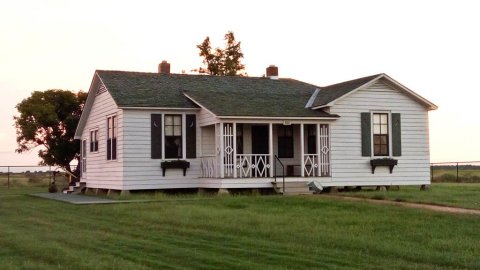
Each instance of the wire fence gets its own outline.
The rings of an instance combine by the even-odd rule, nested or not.
[[[58,167],[52,166],[0,166],[0,188],[10,188],[33,187],[48,187],[54,180],[57,186],[63,188],[68,187],[70,179],[66,174],[62,173]],[[73,171],[76,166],[72,166]]]
[[[61,188],[68,187],[70,179],[66,174],[59,173],[59,167],[49,166],[0,166],[0,188],[31,187],[46,187],[55,180],[56,185]],[[480,183],[480,161],[469,161],[467,162],[451,162],[431,163],[431,182],[446,182],[469,183]],[[74,170],[76,166],[72,166],[72,170]]]
[[[465,162],[451,162],[431,163],[431,182],[446,182],[469,183],[480,183],[480,161],[467,161]]]

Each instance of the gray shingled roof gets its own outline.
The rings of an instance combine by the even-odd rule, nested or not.
[[[98,70],[97,73],[116,103],[120,107],[155,107],[178,108],[196,108],[199,107],[183,96],[180,90],[182,81],[179,75],[167,75],[155,73],[132,72],[118,71],[112,71]]]
[[[331,117],[333,116],[321,110],[313,110],[309,108],[305,108],[306,103],[318,87],[292,79],[283,79],[273,80],[268,78],[236,77],[214,77],[208,76],[204,83],[195,88],[185,89],[185,93],[190,97],[219,116],[257,116],[280,117]]]
[[[219,116],[252,116],[275,117],[338,117],[319,110],[312,110],[304,107],[314,92],[319,87],[292,79],[282,79],[274,80],[258,77],[220,76],[173,74],[147,73],[115,71],[105,71],[99,70],[97,73],[119,107],[138,107],[191,108],[198,107],[182,93],[184,93],[197,102]]]
[[[335,100],[365,84],[369,82],[382,74],[373,75],[352,80],[324,87],[321,87],[312,105],[313,108],[325,105]]]

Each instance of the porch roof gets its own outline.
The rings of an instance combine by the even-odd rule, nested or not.
[[[250,77],[210,77],[215,79],[208,83],[198,85],[194,88],[184,89],[184,93],[195,102],[206,108],[219,117],[226,116],[267,117],[313,117],[336,118],[339,116],[330,114],[322,110],[314,110],[304,107],[312,95],[318,87],[306,83],[291,79],[281,79],[275,80],[258,77],[254,78]]]

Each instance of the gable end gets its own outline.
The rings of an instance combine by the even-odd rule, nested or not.
[[[91,85],[89,89],[87,97],[77,128],[75,132],[74,139],[81,139],[81,136],[86,124],[92,108],[95,98],[100,95],[108,91],[107,87],[104,84],[99,76],[96,71],[93,78]]]

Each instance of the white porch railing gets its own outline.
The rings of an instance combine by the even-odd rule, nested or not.
[[[330,168],[329,159],[325,157],[325,154],[304,154],[304,169],[303,167],[305,177],[319,177],[330,176]]]
[[[259,178],[274,177],[269,175],[270,168],[272,165],[270,161],[270,155],[266,154],[241,154],[236,156],[235,163],[236,174],[237,178]],[[330,176],[330,168],[329,159],[326,158],[324,154],[304,154],[304,177],[323,177]],[[206,178],[215,178],[220,177],[218,170],[220,164],[217,163],[218,157],[214,156],[204,156],[200,158],[201,164],[201,177]],[[225,175],[225,178],[232,178],[234,174],[230,173],[229,175]]]
[[[237,177],[241,178],[264,177],[269,177],[269,170],[271,166],[269,158],[270,154],[241,154],[237,156],[236,161]]]
[[[250,178],[269,177],[269,170],[271,166],[270,159],[268,154],[242,154],[236,156],[235,160],[235,164],[236,174],[238,178]],[[220,177],[217,170],[221,165],[217,163],[218,157],[214,156],[200,156],[201,177],[208,178],[215,178]],[[229,169],[224,171],[229,172],[224,176],[227,178],[233,178],[232,164],[223,164]]]
[[[208,178],[216,178],[217,176],[217,157],[215,156],[203,156],[200,158],[201,164],[201,177]]]

